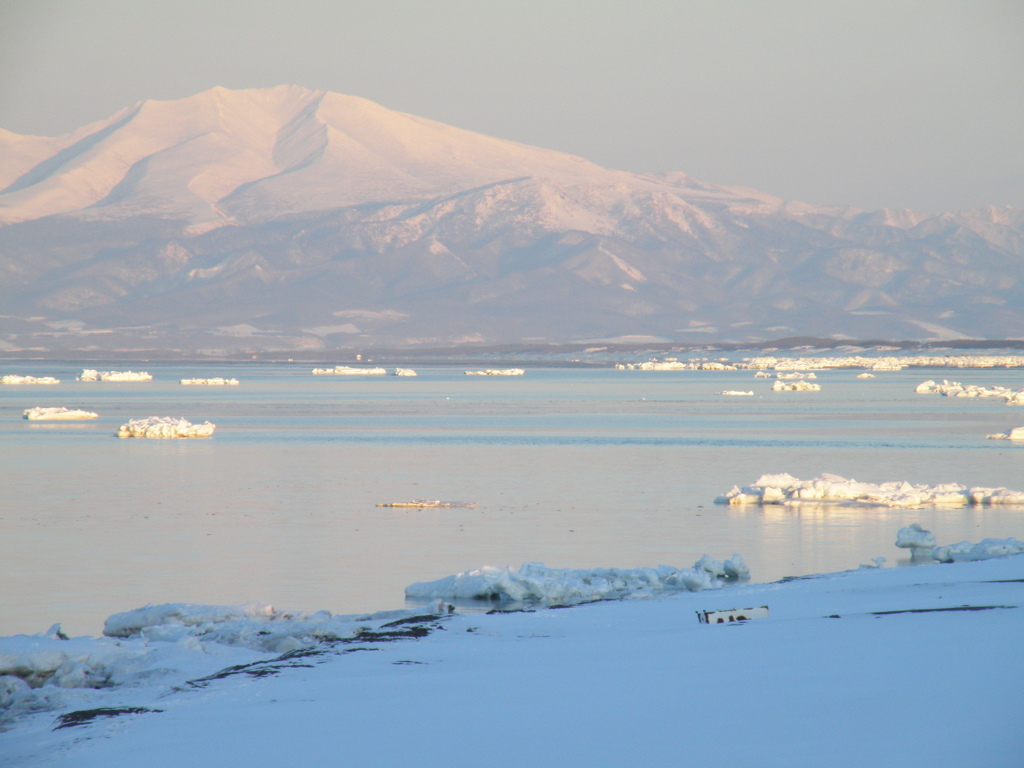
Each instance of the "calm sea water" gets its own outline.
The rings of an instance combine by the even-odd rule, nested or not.
[[[854,372],[819,372],[820,393],[775,393],[751,372],[656,372],[530,367],[523,377],[465,377],[463,367],[418,364],[419,377],[313,377],[311,364],[119,364],[102,368],[148,370],[156,379],[145,383],[77,382],[82,364],[0,363],[0,373],[58,377],[60,386],[0,386],[0,634],[41,632],[57,621],[71,634],[98,634],[107,615],[153,602],[232,604],[261,599],[282,608],[350,613],[402,607],[404,586],[476,567],[538,561],[553,567],[689,566],[705,553],[720,559],[741,553],[757,581],[854,568],[881,555],[894,567],[907,559],[893,544],[898,528],[919,521],[943,543],[1024,535],[1023,508],[855,509],[831,506],[733,507],[712,504],[715,496],[768,472],[787,472],[805,479],[827,472],[863,480],[1024,487],[1024,446],[984,437],[1024,423],[1024,410],[993,399],[973,400],[914,394],[914,386],[929,377],[1020,388],[1024,373],[1004,370],[908,370],[857,380]],[[217,424],[216,436],[202,440],[116,439],[119,424],[147,416],[174,416]],[[101,418],[86,422],[30,422],[21,418],[25,407],[64,406],[97,411]],[[477,507],[418,510],[378,508],[376,504],[417,498],[474,502]],[[235,376],[238,387],[180,386],[179,378]],[[724,389],[754,390],[755,397],[723,397]]]

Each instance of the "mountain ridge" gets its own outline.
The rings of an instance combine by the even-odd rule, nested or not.
[[[904,210],[869,211],[788,201],[755,190],[720,186],[676,172],[643,174],[602,168],[582,158],[478,134],[391,110],[359,97],[289,86],[238,91],[216,88],[176,101],[144,101],[59,138],[23,137],[0,131],[0,170],[0,206],[0,350],[74,345],[216,349],[346,349],[369,345],[507,344],[643,337],[667,342],[702,337],[727,342],[799,335],[896,339],[1024,337],[1024,212],[1006,207],[933,215]]]

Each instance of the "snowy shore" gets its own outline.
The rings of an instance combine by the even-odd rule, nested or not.
[[[727,747],[728,762],[762,766],[1018,766],[1024,762],[1021,637],[1024,632],[1024,554],[980,561],[895,568],[869,568],[773,583],[582,604],[571,608],[485,613],[449,613],[446,604],[364,617],[288,614],[315,642],[289,643],[269,618],[270,606],[209,607],[157,606],[110,617],[106,631],[118,637],[61,639],[56,627],[45,636],[0,638],[0,659],[37,650],[91,648],[96,660],[120,654],[117,683],[89,688],[87,669],[65,668],[64,674],[79,674],[84,687],[62,689],[69,697],[52,710],[20,716],[0,736],[0,752],[10,768],[53,766],[82,768],[143,763],[147,766],[333,764],[473,766],[564,765],[611,766],[704,763],[709,752]],[[768,617],[716,626],[698,622],[697,612],[765,606]],[[250,628],[247,644],[226,642]]]

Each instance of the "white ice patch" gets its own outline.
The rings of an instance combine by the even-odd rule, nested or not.
[[[937,383],[933,380],[927,380],[916,387],[915,392],[919,394],[939,394],[947,397],[970,398],[978,398],[993,397],[1002,398],[1010,405],[1024,404],[1024,389],[1015,390],[1000,386],[987,387],[976,385],[965,385],[958,382],[951,382],[947,380]]]
[[[895,546],[911,550],[911,560],[931,560],[933,551],[938,544],[933,533],[924,529],[919,523],[914,523],[909,526],[898,530]]]
[[[239,380],[232,378],[212,377],[214,378],[196,378],[180,379],[180,385],[197,385],[220,386],[235,386],[239,385]]]
[[[77,378],[81,381],[129,382],[151,381],[153,377],[148,372],[118,371],[114,371],[100,372],[96,370],[88,369],[84,369],[81,375]]]
[[[332,369],[325,369],[317,368],[312,370],[313,375],[385,375],[387,370],[381,367],[362,368],[347,366],[336,366]]]
[[[1002,433],[986,435],[988,439],[999,439],[1020,440],[1024,440],[1024,427],[1015,427],[1017,428],[1012,428]]]
[[[0,377],[0,384],[11,385],[34,384],[55,385],[61,382],[53,377],[44,377],[24,376],[11,374]]]
[[[753,391],[726,390],[721,392],[722,395],[727,396],[753,396]]]
[[[1024,355],[961,355],[939,356],[916,355],[897,357],[865,357],[856,355],[850,356],[795,358],[779,358],[772,356],[767,356],[744,359],[742,367],[750,369],[773,370],[847,369],[858,368],[882,371],[894,371],[909,367],[950,368],[1011,368],[1024,367]]]
[[[820,391],[821,387],[819,384],[803,380],[788,381],[776,380],[772,387],[772,391]]]
[[[614,366],[619,370],[670,371],[677,371],[708,370],[716,371],[737,370],[737,366],[717,361],[696,361],[682,362],[673,358],[667,358],[663,360],[654,360],[637,363],[619,363]]]
[[[983,560],[1017,554],[1024,552],[1024,543],[1011,537],[1007,539],[984,539],[980,542],[972,544],[966,540],[953,545],[936,547],[931,553],[933,558],[941,562],[957,562]]]
[[[212,436],[217,426],[207,421],[202,424],[194,425],[184,419],[169,417],[154,417],[132,420],[120,426],[116,434],[119,438],[199,438]]]
[[[98,413],[81,410],[68,409],[67,407],[35,407],[24,410],[23,418],[30,420],[85,420],[98,418]]]
[[[610,568],[577,570],[548,568],[539,563],[525,563],[518,570],[489,566],[448,576],[435,581],[415,583],[405,588],[406,597],[412,599],[434,599],[493,600],[507,602],[534,602],[553,605],[642,596],[671,591],[695,591],[720,588],[728,583],[749,578],[749,570],[740,555],[735,554],[723,563],[705,555],[692,568],[680,569],[664,565],[655,568],[621,569]]]
[[[1003,539],[985,539],[978,543],[963,541],[953,545],[937,546],[934,534],[924,529],[919,524],[915,523],[898,531],[896,547],[911,549],[911,559],[915,561],[924,560],[937,560],[941,562],[950,562],[984,560],[1016,554],[1024,552],[1024,543],[1013,538]]]
[[[912,484],[906,481],[897,481],[878,484],[860,482],[831,474],[825,473],[815,479],[803,481],[787,474],[761,476],[754,484],[740,488],[735,485],[732,490],[714,499],[717,504],[798,504],[804,502],[824,502],[871,506],[896,507],[916,507],[926,505],[975,505],[1024,504],[1024,491],[1016,491],[1003,488],[969,487],[954,482],[932,486]]]

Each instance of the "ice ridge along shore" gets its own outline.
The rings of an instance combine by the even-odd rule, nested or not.
[[[706,555],[691,568],[683,569],[662,565],[655,568],[578,570],[546,568],[542,563],[524,563],[519,569],[486,567],[456,574],[435,581],[415,583],[405,588],[406,597],[411,599],[486,600],[518,602],[531,601],[547,605],[559,605],[673,591],[696,591],[720,588],[728,583],[749,578],[749,570],[739,553],[722,563]]]
[[[810,480],[801,480],[785,473],[762,475],[754,484],[741,487],[736,486],[715,499],[716,504],[796,504],[808,502],[822,502],[891,507],[914,507],[926,505],[971,505],[1024,504],[1024,492],[1005,488],[969,487],[954,482],[932,486],[913,484],[906,481],[885,482],[878,484],[862,482],[827,473]]]

